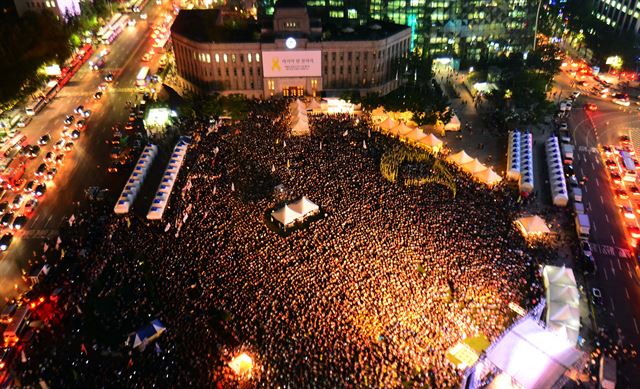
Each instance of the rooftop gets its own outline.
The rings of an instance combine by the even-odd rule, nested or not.
[[[260,29],[257,23],[249,20],[227,15],[223,18],[219,9],[200,9],[198,10],[181,10],[177,16],[171,28],[172,33],[180,35],[193,41],[205,43],[219,42],[220,43],[233,43],[254,42],[259,40]]]
[[[411,30],[408,26],[385,21],[376,20],[362,25],[349,26],[328,24],[323,25],[322,41],[369,41],[385,39],[404,30]]]

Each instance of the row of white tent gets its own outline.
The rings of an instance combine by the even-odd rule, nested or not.
[[[131,206],[136,198],[142,184],[153,161],[157,154],[158,150],[157,146],[152,144],[147,144],[143,150],[141,155],[136,164],[114,208],[114,212],[117,214],[124,214],[129,212]]]
[[[165,209],[168,203],[174,185],[186,154],[188,146],[191,142],[191,138],[187,136],[182,136],[179,140],[174,148],[166,168],[147,215],[147,219],[152,220],[158,220],[162,218]]]
[[[400,138],[400,140],[422,147],[426,148],[436,153],[440,152],[444,142],[430,133],[426,133],[421,129],[417,127],[413,128],[408,126],[403,122],[397,122],[389,117],[386,120],[379,124],[379,128],[382,133]]]
[[[297,222],[300,222],[311,216],[318,214],[320,210],[318,205],[314,203],[305,196],[301,196],[303,197],[299,200],[290,204],[286,204],[282,207],[271,212],[271,220],[280,223],[283,227],[285,229],[291,226]]]
[[[534,189],[533,154],[533,143],[532,134],[527,132],[523,133],[519,131],[510,131],[508,137],[508,162],[507,177],[518,181],[520,192],[532,193]]]
[[[447,156],[447,161],[458,166],[462,170],[467,172],[473,176],[477,180],[491,187],[499,183],[503,179],[491,168],[489,168],[484,165],[476,158],[475,159],[470,156],[463,150],[457,153]]]
[[[297,99],[290,105],[290,110],[291,120],[290,124],[291,134],[295,136],[304,136],[310,134],[310,130],[308,120],[307,112],[307,108],[303,102]]]
[[[557,206],[566,206],[569,200],[566,181],[562,163],[562,158],[558,138],[555,136],[551,136],[545,143],[545,148],[551,188],[553,204]]]
[[[547,328],[562,335],[574,345],[577,344],[580,327],[580,314],[579,305],[580,295],[573,271],[569,268],[552,266],[547,265],[543,269],[543,281],[545,286],[546,302],[547,300],[546,322]]]

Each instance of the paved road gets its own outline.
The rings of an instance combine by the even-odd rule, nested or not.
[[[640,151],[640,116],[634,105],[628,108],[622,107],[604,99],[584,93],[578,99],[574,106],[569,122],[576,148],[574,163],[577,177],[587,176],[588,180],[584,186],[583,201],[587,207],[592,227],[591,238],[597,269],[588,287],[598,287],[603,293],[603,306],[596,308],[596,322],[599,327],[605,328],[616,337],[621,344],[631,344],[637,348],[640,344],[640,282],[634,270],[635,262],[626,237],[622,216],[613,197],[612,186],[598,150],[598,145],[616,144],[621,135],[631,135],[636,149]],[[560,75],[558,83],[566,95],[572,92],[567,75]],[[595,103],[599,109],[594,112],[588,112],[581,108],[587,102]],[[636,368],[631,382],[640,382],[640,374]]]
[[[135,27],[129,27],[108,47],[111,51],[107,57],[106,68],[98,72],[89,70],[88,65],[83,66],[72,80],[44,110],[39,113],[22,133],[26,135],[30,144],[36,144],[41,135],[51,133],[52,142],[42,150],[41,156],[52,149],[53,143],[60,138],[64,117],[82,104],[93,112],[81,137],[75,144],[74,150],[67,154],[52,185],[48,185],[48,191],[24,230],[17,233],[11,246],[0,262],[0,297],[11,298],[17,294],[16,289],[21,290],[25,287],[21,277],[22,271],[28,271],[28,260],[32,258],[34,252],[41,252],[43,238],[56,239],[58,226],[73,213],[74,203],[83,200],[85,188],[94,185],[110,188],[112,192],[118,193],[129,172],[110,174],[106,172],[111,147],[107,142],[112,136],[111,127],[117,123],[124,123],[129,115],[125,102],[137,99],[134,87],[135,79],[141,65],[140,58],[151,47],[149,27],[161,10],[152,1],[147,7],[148,21],[139,21]],[[106,72],[114,72],[115,79],[101,100],[95,101],[92,97]],[[30,179],[43,157],[30,161],[25,174],[26,181]],[[13,194],[7,194],[8,201],[13,198]]]

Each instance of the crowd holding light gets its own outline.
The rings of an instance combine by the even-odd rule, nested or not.
[[[52,386],[69,388],[80,381],[88,388],[99,384],[106,377],[119,386],[208,387],[212,381],[224,386],[240,377],[259,387],[401,387],[405,381],[421,387],[451,387],[459,383],[460,373],[445,356],[448,349],[465,338],[483,334],[493,341],[509,323],[511,301],[529,308],[541,293],[541,282],[535,279],[537,266],[512,222],[520,207],[512,192],[499,186],[492,190],[473,181],[470,176],[450,164],[457,194],[438,184],[412,187],[386,181],[380,173],[380,156],[400,141],[371,131],[367,119],[356,121],[348,114],[309,116],[311,136],[289,137],[289,120],[285,100],[250,101],[249,118],[209,132],[204,124],[177,121],[177,125],[195,132],[162,222],[110,214],[108,209],[81,214],[71,230],[80,235],[101,227],[100,239],[79,238],[66,232],[60,248],[78,264],[72,269],[82,273],[75,281],[68,323],[55,332],[79,331],[72,336],[51,336],[53,345],[32,351],[21,375],[23,384],[36,383],[41,376]],[[90,286],[100,277],[103,290],[94,292],[113,300],[115,308],[98,316],[101,326],[126,327],[125,335],[156,316],[167,329],[148,352],[129,354],[129,349],[109,348],[91,336],[81,324],[91,312],[84,302]],[[281,201],[273,196],[273,186],[280,184],[287,201],[306,196],[321,206],[322,218],[284,238],[267,227],[264,215]],[[419,163],[400,166],[403,177],[424,174]],[[132,290],[132,296],[119,294],[124,287]],[[158,295],[154,300],[144,291],[151,289]],[[89,356],[79,352],[83,341]],[[48,330],[35,337],[50,337]],[[247,190],[255,195],[247,201]]]

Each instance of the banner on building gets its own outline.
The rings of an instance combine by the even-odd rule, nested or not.
[[[313,51],[303,50],[290,50],[288,51],[262,51],[263,70],[263,74],[265,78],[280,77],[321,77],[321,51],[317,50]]]

